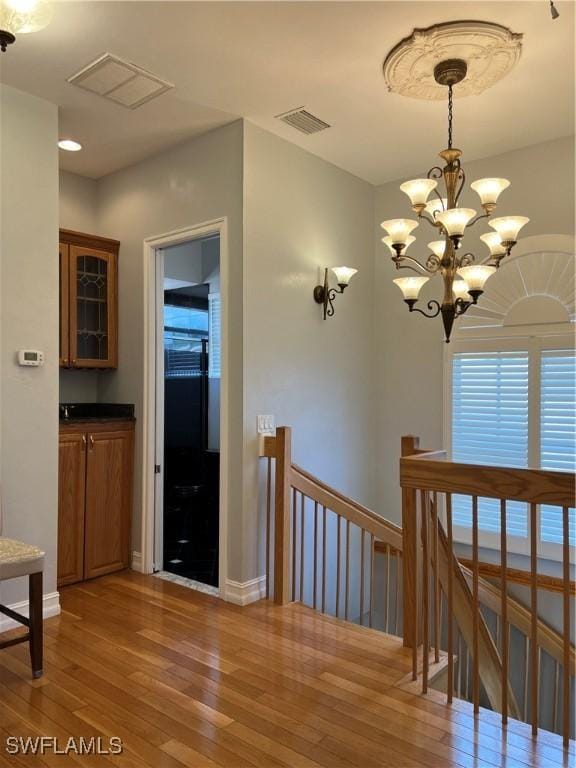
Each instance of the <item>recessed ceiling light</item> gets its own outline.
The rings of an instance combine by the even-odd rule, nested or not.
[[[63,150],[68,151],[74,152],[82,150],[82,145],[78,142],[71,139],[63,139],[58,141],[58,147]]]

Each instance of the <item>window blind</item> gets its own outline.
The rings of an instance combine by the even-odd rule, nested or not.
[[[201,347],[198,342],[183,340],[177,340],[171,339],[171,346],[165,348],[165,378],[187,378],[198,377],[202,375],[201,365],[202,363]]]
[[[573,350],[544,350],[541,355],[540,376],[541,380],[540,405],[540,464],[543,469],[571,471],[576,471],[576,357]],[[562,544],[562,512],[560,508],[543,505],[540,510],[540,536],[542,541],[558,544]],[[570,544],[576,546],[576,515],[574,510],[570,510]]]
[[[528,351],[457,353],[453,356],[452,376],[452,456],[454,461],[522,468],[528,466],[529,438],[528,416],[529,356]],[[500,529],[500,505],[497,499],[479,499],[478,514],[480,530],[497,533]],[[509,502],[507,506],[508,535],[527,537],[527,511],[525,503]],[[471,528],[472,499],[466,496],[454,496],[453,503],[454,524]]]
[[[220,378],[221,374],[221,301],[220,294],[209,294],[209,378]]]

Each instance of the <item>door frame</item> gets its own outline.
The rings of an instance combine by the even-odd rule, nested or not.
[[[156,460],[160,436],[157,432],[158,405],[163,410],[163,403],[158,404],[157,371],[163,368],[163,347],[160,364],[160,347],[157,343],[157,309],[160,299],[159,278],[163,273],[163,256],[159,251],[166,247],[218,235],[220,240],[221,343],[220,450],[219,527],[219,594],[221,599],[226,599],[228,560],[229,459],[230,451],[229,418],[230,379],[228,362],[229,356],[229,312],[230,300],[228,226],[227,217],[223,217],[144,239],[144,394],[142,428],[143,432],[143,474],[142,487],[143,509],[141,548],[142,557],[141,570],[149,574],[154,572],[154,554],[155,530],[158,520],[156,505],[157,491],[163,481],[163,456],[160,462]],[[156,463],[162,464],[162,472],[155,474]]]

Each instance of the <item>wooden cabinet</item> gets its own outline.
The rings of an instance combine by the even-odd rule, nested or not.
[[[117,339],[118,335],[117,320],[117,282],[119,241],[112,240],[66,230],[60,230],[60,366],[68,368],[117,368]]]
[[[134,426],[131,421],[122,422],[74,423],[61,425],[59,452],[59,481],[58,586],[100,576],[129,567],[133,469]]]
[[[86,436],[82,434],[61,434],[59,442],[59,491],[58,542],[58,585],[71,584],[82,580],[84,576],[84,514],[86,475]]]

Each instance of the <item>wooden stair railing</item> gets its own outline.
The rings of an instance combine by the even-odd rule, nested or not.
[[[566,746],[570,738],[571,680],[574,674],[574,651],[571,641],[570,599],[574,597],[570,575],[570,554],[569,521],[570,509],[575,507],[575,479],[572,473],[464,464],[448,461],[444,452],[421,452],[416,438],[403,438],[400,465],[400,478],[403,502],[403,519],[410,523],[410,551],[419,554],[410,565],[414,572],[404,586],[413,592],[403,599],[410,606],[412,621],[403,625],[411,631],[404,641],[413,648],[413,677],[417,674],[417,647],[421,641],[425,649],[430,649],[429,631],[442,598],[438,586],[438,582],[447,602],[448,703],[453,697],[454,621],[472,656],[472,698],[475,712],[479,713],[481,682],[493,709],[501,711],[504,724],[509,716],[518,717],[518,708],[512,694],[509,679],[509,625],[515,623],[522,627],[530,641],[529,677],[530,685],[530,718],[533,734],[537,736],[539,719],[539,648],[553,651],[553,658],[562,657],[562,734]],[[561,642],[552,638],[553,632],[544,626],[538,615],[538,509],[540,504],[557,506],[562,524],[562,586],[563,628]],[[513,501],[527,504],[530,548],[530,608],[522,610],[508,595],[507,532],[507,503]],[[490,586],[479,577],[479,498],[498,499],[500,508],[500,589]],[[457,560],[453,538],[453,498],[455,494],[471,497],[472,513],[472,568],[466,568]],[[482,603],[494,608],[498,603],[502,626],[500,649],[496,648],[480,609]],[[428,652],[423,652],[422,689],[427,690]],[[406,564],[408,548],[405,531],[404,560]]]
[[[398,633],[401,595],[399,567],[403,543],[402,529],[355,501],[347,497],[291,462],[291,430],[287,427],[278,427],[275,437],[265,437],[262,454],[268,461],[266,483],[266,571],[268,596],[272,581],[274,601],[279,605],[297,599],[339,618],[354,620],[371,626],[375,612],[374,599],[376,542],[384,548],[382,622],[384,630]]]
[[[537,681],[540,649],[556,662],[556,678],[562,668],[562,688],[555,682],[554,707],[561,691],[563,736],[566,744],[570,733],[570,688],[576,657],[570,638],[570,598],[575,596],[570,579],[568,509],[574,506],[573,476],[565,473],[510,469],[449,463],[444,452],[419,450],[417,437],[403,437],[400,470],[402,493],[402,528],[347,497],[292,463],[290,427],[279,427],[275,436],[264,438],[261,455],[267,459],[266,492],[266,591],[279,606],[295,599],[334,616],[373,627],[375,585],[383,618],[378,628],[402,636],[404,645],[413,649],[413,679],[421,682],[424,693],[435,678],[444,684],[448,702],[461,691],[463,644],[466,661],[466,690],[468,686],[468,661],[471,657],[472,702],[476,713],[480,711],[481,685],[491,708],[501,712],[504,724],[508,717],[527,720],[526,695],[523,718],[510,681],[509,639],[511,626],[525,636],[530,646],[530,678]],[[525,500],[530,508],[530,531],[534,537],[537,504],[559,504],[563,514],[564,547],[563,579],[551,579],[537,574],[537,545],[531,544],[531,570],[528,575],[532,603],[529,610],[508,594],[508,580],[527,578],[510,571],[506,558],[506,503]],[[500,588],[481,578],[478,551],[478,500],[481,496],[500,499],[502,529],[500,566],[483,564],[487,575],[500,577]],[[473,558],[464,564],[457,558],[453,541],[452,494],[471,495],[473,508]],[[562,593],[565,630],[560,634],[538,619],[537,588],[549,588]],[[530,716],[534,733],[538,731],[538,685],[531,685]],[[495,613],[502,631],[493,638],[480,607]],[[442,625],[447,633],[447,641],[441,649]],[[375,554],[381,559],[378,576],[375,571]],[[433,674],[429,668],[430,650],[434,656]],[[453,680],[456,663],[460,682]]]

